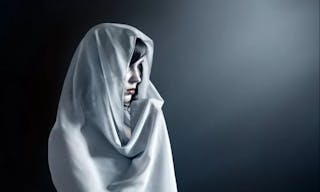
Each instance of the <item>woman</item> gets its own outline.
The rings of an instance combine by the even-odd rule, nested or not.
[[[177,191],[171,148],[164,116],[161,108],[164,102],[149,78],[152,64],[153,52],[153,41],[139,30],[129,25],[112,23],[104,23],[93,27],[84,37],[77,48],[70,65],[65,79],[59,103],[56,121],[49,136],[48,153],[49,166],[53,182],[58,192],[170,192]]]
[[[138,90],[137,85],[141,82],[142,70],[142,64],[145,59],[146,50],[147,48],[146,46],[141,39],[137,38],[136,41],[135,45],[134,52],[131,59],[129,68],[126,73],[124,81],[124,89],[125,93],[124,97],[125,115],[126,115],[125,122],[126,126],[124,131],[126,136],[124,143],[125,141],[126,143],[131,136],[131,131],[130,124],[130,104],[133,99],[136,99],[137,92]]]

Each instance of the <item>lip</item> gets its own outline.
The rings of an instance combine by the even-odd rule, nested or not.
[[[135,89],[134,88],[132,89],[127,89],[128,93],[132,95],[135,93]]]

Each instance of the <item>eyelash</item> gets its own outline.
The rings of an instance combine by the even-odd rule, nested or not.
[[[140,65],[139,63],[138,68],[142,74],[143,68],[142,64],[141,63]]]

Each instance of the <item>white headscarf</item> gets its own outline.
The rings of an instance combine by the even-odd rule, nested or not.
[[[177,190],[172,153],[165,120],[162,110],[163,100],[149,78],[153,59],[153,41],[136,28],[125,24],[109,23],[104,23],[95,26],[89,30],[78,46],[70,64],[64,83],[58,107],[57,118],[49,136],[48,147],[48,154],[49,166],[53,182],[58,192],[176,192]],[[138,87],[137,100],[132,101],[129,112],[130,116],[129,124],[132,129],[132,136],[127,141],[123,140],[125,123],[127,119],[123,103],[124,91],[124,80],[135,46],[135,42],[138,37],[147,45],[146,59],[143,63],[142,80]]]

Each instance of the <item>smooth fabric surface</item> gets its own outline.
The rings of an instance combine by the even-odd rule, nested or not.
[[[61,94],[55,123],[50,133],[48,144],[48,156],[49,166],[53,182],[58,192],[173,192],[177,190],[172,153],[165,120],[162,110],[163,100],[149,78],[151,70],[153,54],[153,41],[136,28],[125,24],[109,23],[104,23],[92,27],[79,44],[73,57],[66,76]],[[133,54],[136,38],[140,38],[147,46],[147,52],[146,59],[143,63],[142,81],[138,86],[137,100],[133,101],[127,110],[123,105],[124,87],[123,80]],[[124,126],[129,126],[132,130],[131,137],[126,136]]]

